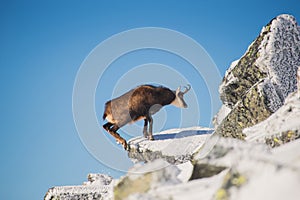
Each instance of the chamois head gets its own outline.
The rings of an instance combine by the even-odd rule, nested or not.
[[[188,85],[184,87],[186,89],[183,91],[181,91],[181,86],[178,87],[176,91],[174,91],[174,92],[176,96],[175,99],[170,103],[173,105],[180,108],[187,108],[188,106],[184,100],[183,96],[191,89],[191,87],[188,83]]]

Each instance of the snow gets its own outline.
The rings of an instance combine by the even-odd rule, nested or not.
[[[210,136],[213,131],[213,129],[201,127],[192,127],[188,128],[176,129],[172,129],[165,131],[161,132],[158,134],[154,134],[154,141],[150,141],[143,137],[139,137],[129,140],[128,144],[130,147],[131,151],[137,151],[141,153],[146,152],[160,152],[164,156],[173,156],[177,158],[187,155],[192,155],[196,148],[200,146],[205,143],[205,142]]]
[[[245,129],[242,131],[247,135],[246,140],[248,141],[265,142],[265,138],[287,131],[294,130],[300,130],[300,98],[299,100],[298,95],[295,91],[287,97],[283,106],[278,109],[277,111],[264,121],[253,126]]]
[[[231,72],[237,64],[238,64],[239,60],[237,60],[233,61],[230,65],[230,67],[226,70],[225,75],[226,81],[222,81],[222,82],[219,87],[219,92],[220,94],[223,93],[223,90],[226,86],[231,84],[237,81],[238,79],[238,78],[234,76]]]
[[[178,165],[176,165],[177,167],[180,171],[180,172],[177,177],[181,182],[188,182],[188,181],[190,178],[192,174],[194,166],[193,168],[193,166],[191,162],[189,161]]]
[[[288,145],[283,145],[279,147],[272,149],[273,156],[276,161],[282,165],[287,165],[291,166],[291,167],[299,170],[300,168],[300,154],[296,152],[300,152],[300,141],[299,139],[288,143]]]
[[[246,181],[242,187],[235,187],[227,189],[230,194],[230,199],[284,199],[283,197],[291,199],[297,199],[300,194],[299,188],[300,184],[300,140],[288,143],[276,149],[277,148],[271,150],[264,144],[251,143],[229,138],[219,138],[213,151],[204,159],[200,162],[207,162],[207,163],[219,166],[226,166],[232,170],[238,172]],[[220,152],[226,153],[221,155]]]
[[[167,162],[161,159],[157,159],[149,165],[145,165],[141,163],[138,163],[131,168],[129,169],[128,174],[129,174],[133,177],[132,175],[138,175],[135,177],[138,177],[140,175],[145,175],[143,174],[147,173],[163,169],[171,165]]]
[[[223,119],[230,113],[231,109],[225,105],[222,105],[220,109],[216,115],[214,116],[213,121],[213,122],[215,129],[219,126]]]
[[[142,176],[147,173],[151,173],[155,174],[157,178],[156,179],[160,179],[156,182],[164,182],[168,184],[166,185],[177,183],[187,182],[190,178],[192,174],[193,170],[193,166],[190,162],[186,162],[182,164],[176,165],[172,165],[162,159],[158,159],[154,161],[145,165],[139,164],[136,165],[129,170],[127,175],[132,179],[136,179],[141,176]],[[159,171],[163,171],[164,176],[160,174]],[[155,178],[152,177],[152,179],[155,179]],[[156,175],[159,174],[159,176]],[[163,181],[161,180],[164,179]]]
[[[157,188],[150,190],[148,193],[144,194],[140,194],[132,195],[126,200],[136,200],[147,199],[151,200],[158,199],[169,199],[178,200],[187,199],[191,200],[208,199],[213,199],[215,191],[221,186],[222,182],[223,179],[227,172],[227,170],[225,170],[219,174],[209,178],[205,178],[191,181],[174,185],[170,185]]]

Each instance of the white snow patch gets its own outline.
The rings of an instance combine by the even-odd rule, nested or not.
[[[222,105],[220,109],[216,115],[214,116],[213,120],[214,128],[216,129],[227,115],[231,112],[231,109],[225,105]]]
[[[201,127],[189,127],[191,128],[172,129],[164,131],[154,135],[154,141],[150,141],[143,137],[139,137],[131,139],[128,143],[131,149],[138,149],[139,152],[149,151],[153,152],[158,151],[162,153],[162,155],[171,156],[192,155],[196,148],[202,145],[210,136],[213,130],[213,129]]]
[[[246,140],[248,141],[265,142],[265,138],[285,131],[292,130],[300,130],[300,100],[298,97],[296,92],[294,92],[287,97],[284,105],[281,107],[267,119],[251,127],[246,128],[242,131],[246,134]]]
[[[222,81],[221,85],[219,87],[219,93],[222,94],[224,89],[227,85],[231,84],[238,80],[238,78],[234,76],[231,72],[238,63],[240,59],[238,60],[236,60],[231,63],[229,68],[226,70],[225,75],[226,80]]]
[[[180,172],[177,177],[182,182],[188,182],[188,181],[192,175],[194,167],[193,166],[191,162],[189,161],[178,165],[176,165],[177,167],[180,171]]]

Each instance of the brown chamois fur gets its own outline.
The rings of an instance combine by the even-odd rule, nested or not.
[[[152,115],[159,111],[163,106],[167,105],[172,104],[179,107],[187,107],[187,106],[183,99],[183,95],[190,89],[190,86],[186,87],[186,90],[183,92],[180,91],[180,87],[175,91],[173,91],[168,88],[160,86],[145,85],[141,85],[114,99],[106,102],[103,116],[108,122],[102,127],[113,136],[114,136],[117,141],[122,144],[125,149],[127,149],[127,142],[116,132],[119,128],[129,123],[132,123],[139,120],[144,119],[144,127],[143,132],[144,136],[150,140],[153,140],[152,131],[153,124]],[[150,124],[149,128],[149,132],[147,132],[148,123]]]

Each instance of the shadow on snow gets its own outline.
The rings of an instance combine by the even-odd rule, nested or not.
[[[154,140],[162,140],[178,138],[182,138],[192,136],[199,135],[210,134],[214,131],[212,130],[184,130],[186,131],[182,131],[178,133],[161,134],[153,135],[154,136]]]

